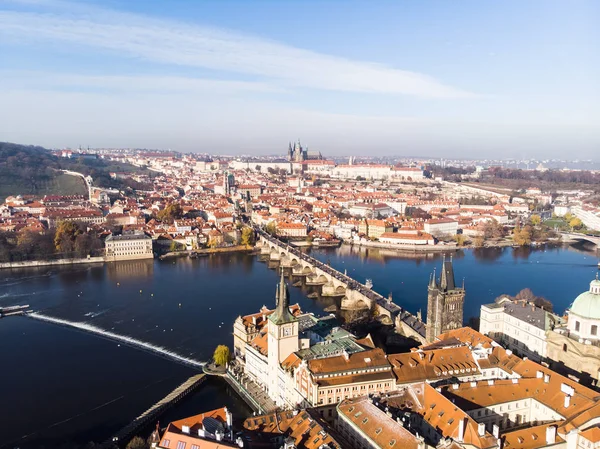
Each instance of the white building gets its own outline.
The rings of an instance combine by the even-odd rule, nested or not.
[[[441,218],[439,219],[432,219],[425,221],[424,226],[424,231],[429,234],[436,236],[448,235],[451,236],[456,235],[458,230],[458,221],[446,218]]]
[[[371,218],[382,217],[388,217],[394,215],[394,209],[388,205],[384,203],[373,204],[371,203],[356,203],[349,208],[349,213],[354,216],[367,217]]]
[[[112,261],[139,259],[148,259],[153,258],[152,238],[142,233],[140,234],[134,234],[112,235],[108,236],[105,241],[105,260]]]
[[[359,165],[337,165],[332,171],[332,177],[342,179],[355,179],[359,177],[369,180],[374,180],[389,179],[392,174],[391,166],[387,165],[371,164],[363,164]]]
[[[480,332],[492,338],[499,343],[516,353],[537,361],[545,359],[547,355],[547,331],[562,322],[561,318],[543,309],[525,301],[514,301],[507,297],[502,297],[494,303],[482,305],[480,315]]]
[[[600,230],[600,209],[596,209],[586,208],[582,206],[574,206],[571,210],[572,214],[579,218],[585,226],[589,229],[596,230]]]
[[[568,213],[570,213],[570,206],[561,204],[555,204],[553,210],[554,210],[554,214],[559,217],[563,217]]]

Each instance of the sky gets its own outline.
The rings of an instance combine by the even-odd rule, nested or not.
[[[327,156],[354,155],[386,155],[451,158],[519,158],[600,159],[600,11],[599,0],[408,1],[296,0],[116,0],[88,1],[40,0],[0,0],[0,140],[59,148],[84,146],[150,148],[218,154],[284,154],[290,141],[296,141]]]

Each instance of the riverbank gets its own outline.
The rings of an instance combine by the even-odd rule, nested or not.
[[[92,263],[94,264],[105,263],[105,258],[100,256],[98,257],[93,257],[77,259],[40,260],[30,261],[10,262],[0,263],[0,269],[7,269],[28,268],[32,267],[55,266],[65,266],[81,264],[88,264]]]
[[[188,257],[194,257],[193,254],[195,254],[200,257],[212,254],[235,253],[241,252],[244,253],[251,253],[256,251],[256,248],[252,246],[240,245],[233,245],[235,246],[216,248],[209,248],[197,250],[187,250],[167,253],[159,257],[160,260],[187,256]]]
[[[358,242],[350,240],[344,240],[342,244],[353,246],[365,247],[370,248],[391,249],[403,252],[433,252],[456,251],[460,248],[456,244],[452,245],[406,245],[388,244],[379,242],[365,241],[360,241]]]
[[[325,248],[338,247],[340,246],[342,242],[341,241],[325,242],[320,242],[294,241],[290,241],[290,245],[296,247],[306,247]]]

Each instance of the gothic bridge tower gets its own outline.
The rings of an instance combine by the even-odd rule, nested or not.
[[[463,312],[465,295],[464,280],[461,288],[457,287],[455,282],[452,259],[448,260],[443,255],[442,270],[439,280],[436,278],[435,269],[433,274],[430,278],[428,289],[428,300],[426,330],[426,337],[427,341],[431,342],[435,341],[436,337],[450,330],[459,328],[463,326]]]

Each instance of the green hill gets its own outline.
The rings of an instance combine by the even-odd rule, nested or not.
[[[149,189],[150,186],[128,179],[122,180],[110,178],[110,172],[114,171],[125,172],[139,172],[152,175],[152,172],[129,164],[118,164],[100,159],[93,160],[80,158],[67,159],[55,156],[46,149],[38,146],[29,146],[11,143],[0,142],[0,203],[9,195],[24,194],[42,195],[47,194],[83,194],[87,193],[84,183],[79,177],[63,174],[58,170],[69,170],[92,176],[95,186],[120,189]]]

